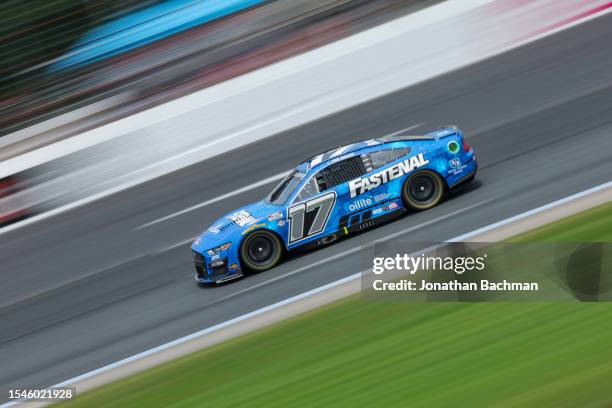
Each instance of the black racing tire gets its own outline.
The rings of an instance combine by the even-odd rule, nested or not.
[[[279,237],[274,233],[268,230],[261,229],[252,232],[244,238],[241,244],[239,254],[243,266],[252,271],[264,271],[273,267],[279,263],[283,253],[283,246]]]
[[[405,207],[413,210],[420,211],[429,209],[435,206],[441,202],[446,191],[446,184],[439,174],[430,170],[421,170],[413,174],[406,179],[402,188],[402,199]]]

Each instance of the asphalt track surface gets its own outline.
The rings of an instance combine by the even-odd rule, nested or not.
[[[362,270],[366,261],[357,249],[376,240],[406,241],[413,248],[420,243],[442,241],[612,179],[612,16],[607,16],[464,69],[234,151],[69,212],[0,235],[0,263],[2,282],[0,289],[0,391],[18,387],[50,385]],[[301,160],[326,149],[363,138],[380,136],[422,123],[415,133],[451,123],[461,126],[476,151],[481,167],[475,187],[455,195],[434,210],[406,216],[386,225],[316,251],[293,257],[277,268],[217,288],[199,288],[195,283],[188,241],[225,212],[263,197],[275,184],[263,186],[145,228],[139,226],[290,169]]]

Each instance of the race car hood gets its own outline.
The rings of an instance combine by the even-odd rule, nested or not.
[[[201,252],[233,240],[238,235],[251,226],[259,222],[267,222],[267,216],[281,210],[281,208],[267,203],[262,200],[230,212],[217,220],[206,230],[199,237],[192,246],[192,249]]]

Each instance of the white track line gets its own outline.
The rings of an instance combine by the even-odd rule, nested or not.
[[[171,214],[141,225],[135,228],[136,231],[156,224],[181,215],[220,201],[265,185],[281,179],[289,174],[290,170],[288,170],[260,181],[238,189],[222,195]]]
[[[196,338],[212,333],[224,328],[243,321],[317,294],[351,281],[360,278],[362,271],[278,302],[226,321],[161,345],[94,370],[61,382],[48,388],[64,387],[106,372],[159,352],[184,343]],[[459,236],[450,239],[445,242],[462,241],[491,230],[531,216],[599,191],[612,187],[612,180],[605,183],[536,208]],[[9,407],[18,403],[10,402],[0,405],[0,408]]]
[[[394,132],[387,135],[385,136],[394,136],[399,135],[403,133],[408,132],[415,129],[425,125],[425,122],[421,122],[421,123],[416,124]]]

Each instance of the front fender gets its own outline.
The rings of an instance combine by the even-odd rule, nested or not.
[[[286,239],[288,230],[286,221],[283,213],[282,218],[275,221],[269,221],[266,219],[261,220],[250,225],[245,228],[241,231],[237,240],[237,248],[239,248],[243,241],[246,236],[255,231],[264,229],[269,231],[275,234],[280,240],[283,244],[285,250],[289,250]]]

